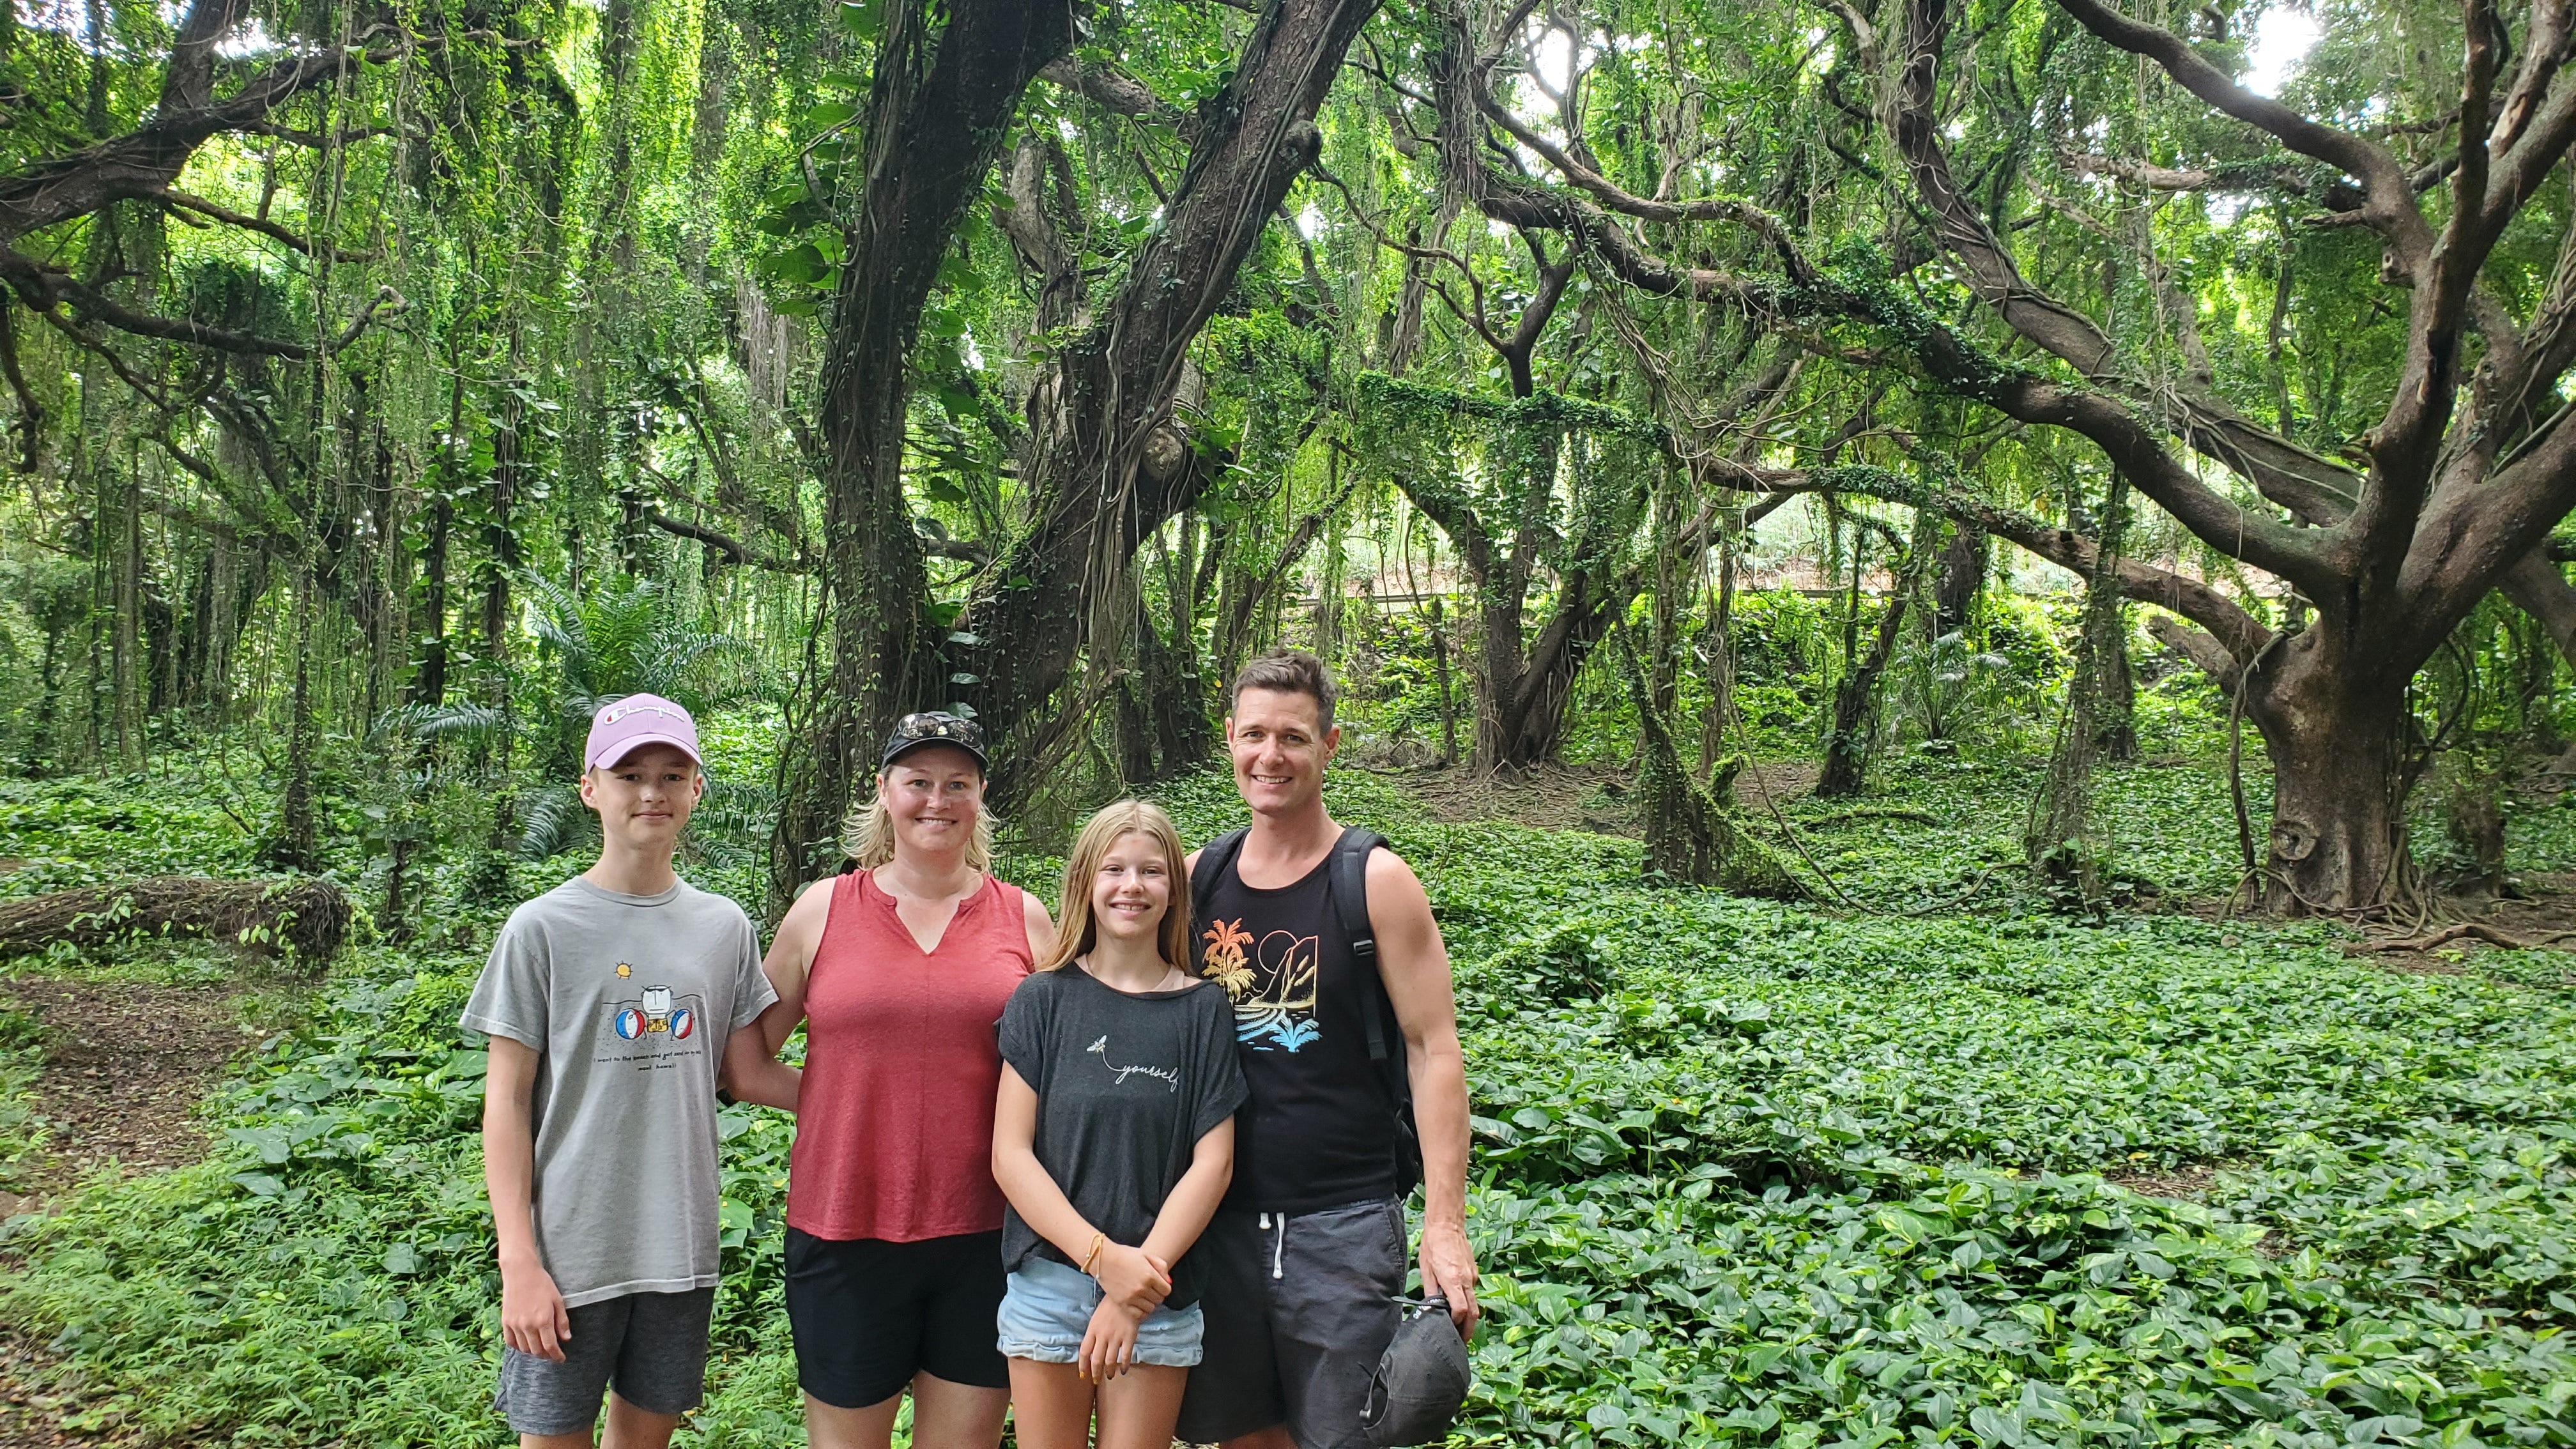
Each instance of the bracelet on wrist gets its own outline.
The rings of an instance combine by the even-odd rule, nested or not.
[[[1079,1270],[1087,1275],[1092,1274],[1094,1265],[1107,1244],[1106,1232],[1095,1232],[1094,1237]]]

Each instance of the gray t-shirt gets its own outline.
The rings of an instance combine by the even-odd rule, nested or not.
[[[726,1039],[777,998],[761,969],[757,936],[745,913],[732,900],[679,883],[652,897],[615,893],[577,877],[516,909],[502,930],[460,1020],[466,1028],[523,1043],[541,1053],[533,1096],[535,1246],[568,1307],[638,1292],[676,1292],[714,1285],[719,1281],[719,1191],[715,1087]]]
[[[1130,994],[1106,986],[1075,963],[1033,975],[1017,986],[999,1022],[1001,1056],[1038,1095],[1039,1109],[1033,1145],[1037,1159],[1084,1218],[1117,1243],[1141,1247],[1172,1190],[1189,1168],[1198,1139],[1236,1111],[1248,1094],[1235,1049],[1233,1010],[1224,991],[1208,981],[1165,992]],[[1006,1207],[1003,1243],[1004,1268],[1014,1272],[1038,1255],[1066,1263],[1066,1256]],[[1176,1268],[1167,1307],[1181,1308],[1197,1301],[1187,1257]]]

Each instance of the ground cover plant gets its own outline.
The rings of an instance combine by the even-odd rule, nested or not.
[[[2576,1236],[2576,998],[2530,954],[2492,953],[2493,974],[2402,974],[2342,953],[2340,932],[2141,912],[2068,918],[2016,883],[1990,887],[1982,907],[1914,919],[1650,887],[1632,840],[1426,818],[1394,777],[1345,774],[1333,788],[1343,814],[1386,831],[1424,875],[1456,956],[1476,1118],[1471,1222],[1490,1296],[1462,1444],[2538,1444],[2576,1442]],[[475,1148],[482,1052],[453,1026],[478,950],[367,945],[315,994],[309,1016],[250,1052],[208,1110],[221,1146],[203,1166],[92,1187],[7,1229],[0,1321],[51,1350],[78,1422],[153,1443],[500,1444],[486,1401],[497,1340],[490,1241]],[[690,1444],[801,1443],[777,1276],[789,1123],[764,1109],[727,1109],[718,1367]],[[1864,890],[1931,891],[1958,870],[1953,837],[1890,814],[1833,819],[1801,802],[1813,849]],[[1997,783],[1931,759],[1891,784],[1884,808],[1938,815]],[[2182,820],[2211,809],[2209,772],[2141,768],[2119,784]],[[1240,811],[1227,781],[1209,776],[1163,792],[1193,837],[1225,827]],[[62,827],[40,810],[0,850],[36,858]],[[1033,885],[1055,868],[1031,840],[1007,864]],[[578,860],[524,865],[528,889]],[[2197,1201],[2139,1191],[2182,1180]]]

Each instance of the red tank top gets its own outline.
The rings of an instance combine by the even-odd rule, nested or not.
[[[805,999],[808,1041],[790,1169],[787,1223],[823,1239],[910,1242],[1000,1229],[1005,1201],[989,1170],[999,1067],[996,1024],[1012,992],[1032,968],[1021,890],[992,878],[959,905],[935,951],[925,954],[898,916],[896,903],[863,869],[837,877],[825,927],[808,972]]]

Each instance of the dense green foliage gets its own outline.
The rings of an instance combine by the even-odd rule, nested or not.
[[[352,957],[266,969],[235,1009],[271,1031],[210,1104],[212,1161],[80,1192],[5,1229],[0,1326],[52,1347],[85,1426],[195,1443],[484,1443],[494,1288],[472,1138],[482,1056],[451,1021],[505,911],[580,866],[595,832],[567,782],[588,711],[639,688],[701,708],[714,787],[680,864],[765,918],[858,786],[817,763],[862,758],[897,709],[997,699],[1013,875],[1046,890],[1069,822],[1118,790],[1159,790],[1202,838],[1237,813],[1212,764],[1221,683],[1254,650],[1309,646],[1346,680],[1347,765],[1526,770],[1612,835],[1446,822],[1483,784],[1346,772],[1336,794],[1422,869],[1456,953],[1476,1115],[1475,1232],[1494,1290],[1466,1438],[1479,1443],[2576,1443],[2570,973],[2554,951],[2495,951],[2419,976],[2344,955],[2338,928],[2229,921],[2237,896],[2380,924],[2576,868],[2576,814],[2541,768],[2576,736],[2576,592],[2537,537],[2576,500],[2559,424],[2576,346],[2575,126],[2488,156],[2475,137],[2576,111],[2548,4],[2127,7],[2172,42],[2164,60],[2081,0],[1085,2],[1034,79],[959,41],[1021,0],[356,0],[0,5],[0,901],[149,874],[329,877],[357,907]],[[698,1445],[797,1440],[777,1273],[786,1122],[729,1110],[721,1359]],[[28,1096],[44,1049],[28,1018],[0,1013],[0,1191],[40,1182],[50,1146]],[[1790,907],[1689,890],[1669,841],[1752,839],[1814,894]],[[8,967],[226,989],[242,962],[148,939]],[[1263,103],[1257,166],[1225,141]],[[1260,85],[1330,77],[1292,105]],[[1804,761],[1850,773],[1816,799]]]
[[[1633,841],[1428,820],[1392,782],[1354,772],[1332,786],[1342,813],[1386,831],[1426,878],[1457,961],[1477,1129],[1471,1223],[1490,1294],[1465,1442],[1598,1444],[2576,1443],[2576,1360],[2560,1333],[2576,1303],[2576,1000],[2555,954],[2479,956],[2482,975],[2404,975],[2338,952],[2335,933],[2130,914],[2095,927],[2038,910],[2019,887],[1995,887],[1987,909],[1906,920],[1646,888]],[[500,908],[461,904],[448,882],[441,948],[369,946],[323,990],[308,1021],[254,1051],[212,1108],[224,1145],[204,1167],[90,1189],[52,1217],[14,1223],[4,1247],[27,1265],[0,1293],[0,1317],[53,1343],[92,1417],[205,1443],[498,1444],[485,1403],[497,1341],[490,1242],[476,1161],[481,1052],[452,1025]],[[729,1108],[717,1379],[690,1443],[798,1443],[778,1277],[788,1122],[762,1109]],[[2,851],[41,871],[75,849],[107,869],[229,858],[239,832],[220,818],[149,832],[95,832],[95,823],[155,795],[98,786],[15,789]],[[1861,893],[1935,895],[2009,823],[1930,827],[1880,813],[1809,825],[1812,848]],[[2115,772],[2146,833],[2192,834],[2225,797],[2205,767]],[[1925,757],[1890,797],[1944,818],[2028,782],[2007,769]],[[1227,781],[1203,777],[1163,792],[1194,839],[1240,816]],[[720,827],[702,832],[700,880],[749,895],[757,872],[727,873]],[[2206,1172],[2205,1203],[2144,1196],[2124,1179]],[[89,971],[199,970],[145,947]],[[2227,862],[2147,856],[2163,875],[2218,881]],[[513,869],[523,893],[580,864],[571,854]],[[1056,864],[1022,845],[1007,868],[1044,890]]]

